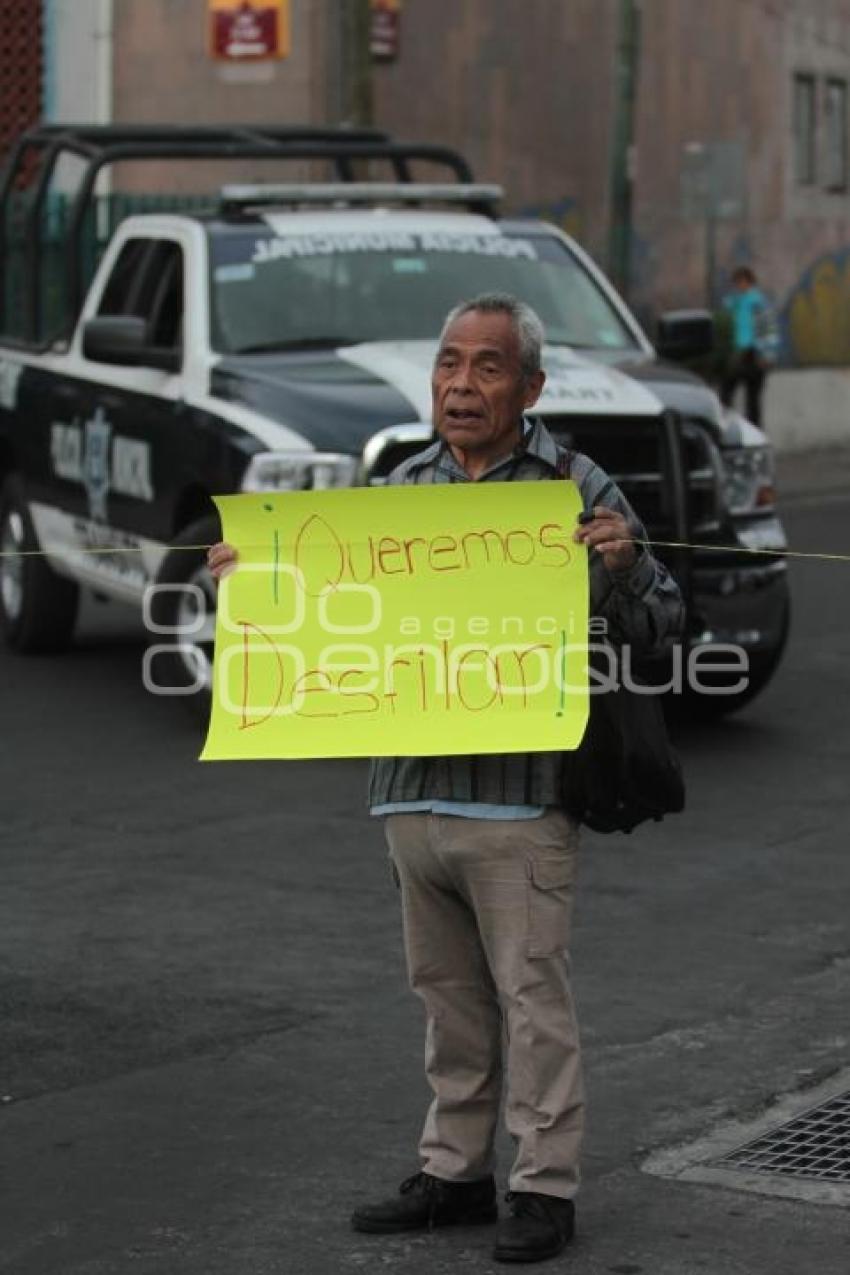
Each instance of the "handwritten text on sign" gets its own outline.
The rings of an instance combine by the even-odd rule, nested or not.
[[[569,481],[413,487],[245,495],[217,499],[225,538],[239,549],[239,568],[225,578],[219,590],[213,708],[203,759],[330,757],[561,750],[577,747],[587,719],[587,552],[572,539],[582,501]]]

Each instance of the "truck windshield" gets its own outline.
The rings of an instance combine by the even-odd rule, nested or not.
[[[459,301],[489,291],[508,292],[529,303],[543,319],[549,343],[590,349],[627,350],[638,344],[598,285],[559,240],[551,236],[381,230],[276,235],[270,230],[217,228],[211,236],[212,290],[212,344],[224,353],[246,353],[395,340],[436,339],[447,311]]]

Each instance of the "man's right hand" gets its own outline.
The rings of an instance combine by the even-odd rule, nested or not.
[[[207,566],[216,583],[220,582],[221,578],[236,567],[238,560],[238,553],[235,547],[226,542],[220,542],[207,549]]]

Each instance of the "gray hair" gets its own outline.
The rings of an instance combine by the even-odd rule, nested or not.
[[[518,341],[522,375],[527,379],[541,369],[542,349],[545,339],[544,327],[537,313],[526,303],[507,293],[493,292],[482,294],[472,299],[461,302],[448,313],[440,334],[440,348],[444,342],[447,330],[454,322],[468,313],[506,314],[511,321]]]

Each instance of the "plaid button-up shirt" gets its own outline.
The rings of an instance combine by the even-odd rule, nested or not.
[[[562,753],[527,753],[381,758],[372,763],[369,798],[372,808],[395,803],[433,800],[515,806],[560,806],[565,802],[563,757]],[[591,615],[605,620],[608,638],[618,646],[629,644],[642,656],[660,652],[682,629],[684,619],[681,592],[667,570],[642,546],[634,566],[622,572],[608,572],[599,553],[590,552],[589,565]],[[515,451],[474,480],[491,482],[550,480],[569,477],[578,485],[585,510],[601,505],[624,514],[636,539],[646,539],[645,529],[613,480],[588,457],[580,453],[564,453],[538,419],[525,433]],[[388,478],[392,485],[472,482],[441,440],[398,466]]]

